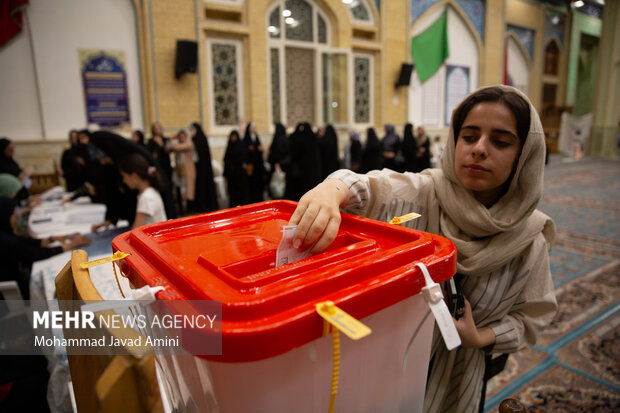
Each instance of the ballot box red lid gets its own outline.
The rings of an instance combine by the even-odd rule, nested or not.
[[[130,254],[120,266],[136,288],[145,285],[166,287],[156,295],[158,300],[217,300],[222,302],[222,355],[211,358],[219,361],[238,362],[264,359],[278,355],[321,337],[323,333],[323,319],[316,313],[315,304],[328,300],[357,319],[362,319],[420,292],[424,284],[424,278],[415,263],[420,262],[426,265],[435,282],[444,282],[456,273],[456,250],[452,242],[443,237],[344,213],[338,234],[334,242],[323,252],[295,262],[275,267],[276,251],[282,237],[282,229],[288,222],[297,204],[291,201],[278,200],[259,203],[143,226],[118,236],[112,242],[113,249]]]

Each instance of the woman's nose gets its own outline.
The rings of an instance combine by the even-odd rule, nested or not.
[[[476,157],[486,157],[486,156],[488,152],[487,148],[488,142],[488,138],[485,136],[481,136],[472,147],[472,155]]]

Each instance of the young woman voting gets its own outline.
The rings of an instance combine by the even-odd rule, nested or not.
[[[447,350],[437,329],[434,334],[424,407],[425,412],[476,412],[480,403],[486,353],[512,353],[534,344],[543,327],[551,321],[557,309],[548,255],[555,233],[553,221],[536,208],[542,195],[545,154],[544,134],[538,114],[526,96],[516,89],[505,86],[483,87],[467,96],[453,112],[447,144],[438,169],[429,169],[421,173],[399,173],[386,169],[361,175],[345,170],[337,171],[302,197],[289,223],[298,226],[295,247],[305,248],[317,241],[312,252],[322,251],[335,239],[340,223],[340,207],[348,212],[384,221],[411,212],[418,212],[422,217],[407,223],[409,227],[445,236],[457,246],[457,272],[463,275],[461,285],[465,299],[465,315],[455,322],[463,345],[452,351]]]

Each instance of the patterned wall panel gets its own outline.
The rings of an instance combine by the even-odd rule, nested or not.
[[[288,126],[294,126],[299,122],[306,122],[315,123],[314,99],[314,51],[306,49],[292,48],[286,48],[286,75],[287,119]]]
[[[545,21],[544,44],[546,44],[551,38],[555,38],[563,48],[564,42],[564,35],[566,19],[564,14],[559,13],[555,13],[547,12],[545,15]]]
[[[327,26],[325,21],[319,14],[318,19],[318,39],[319,43],[327,44]]]
[[[368,11],[366,4],[362,2],[358,2],[355,6],[349,8],[354,19],[362,21],[371,21],[369,9]]]
[[[236,46],[229,44],[223,44],[213,43],[211,46],[212,66],[213,70],[212,77],[214,96],[213,102],[214,102],[215,121],[216,125],[235,125],[239,123],[238,112],[237,64],[236,53]]]
[[[355,123],[370,123],[370,59],[365,57],[355,57],[354,62],[354,86],[355,102],[354,111]]]
[[[511,25],[506,25],[506,31],[511,31],[515,33],[519,39],[522,45],[527,51],[531,59],[533,59],[534,37],[535,33],[534,30],[527,29],[522,27]]]
[[[484,42],[484,21],[486,4],[486,0],[454,0],[467,16],[469,20],[475,28],[479,35],[482,42]],[[411,0],[411,21],[414,22],[427,10],[432,6],[440,2],[440,0]]]
[[[280,83],[280,76],[279,53],[278,49],[273,48],[270,50],[271,70],[271,87],[272,109],[272,114],[273,122],[281,122],[281,109],[280,92],[281,88]]]
[[[292,40],[313,41],[313,19],[312,6],[304,0],[286,0],[285,7],[292,12],[291,17],[296,21],[296,25],[286,24],[286,38]]]

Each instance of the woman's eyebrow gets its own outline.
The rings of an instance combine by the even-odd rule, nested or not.
[[[516,139],[518,139],[518,137],[512,132],[508,130],[500,129],[492,129],[492,132],[502,134],[506,134],[511,136]],[[478,131],[482,130],[481,129],[480,127],[473,125],[466,125],[461,128],[462,130],[464,129],[468,129]]]

